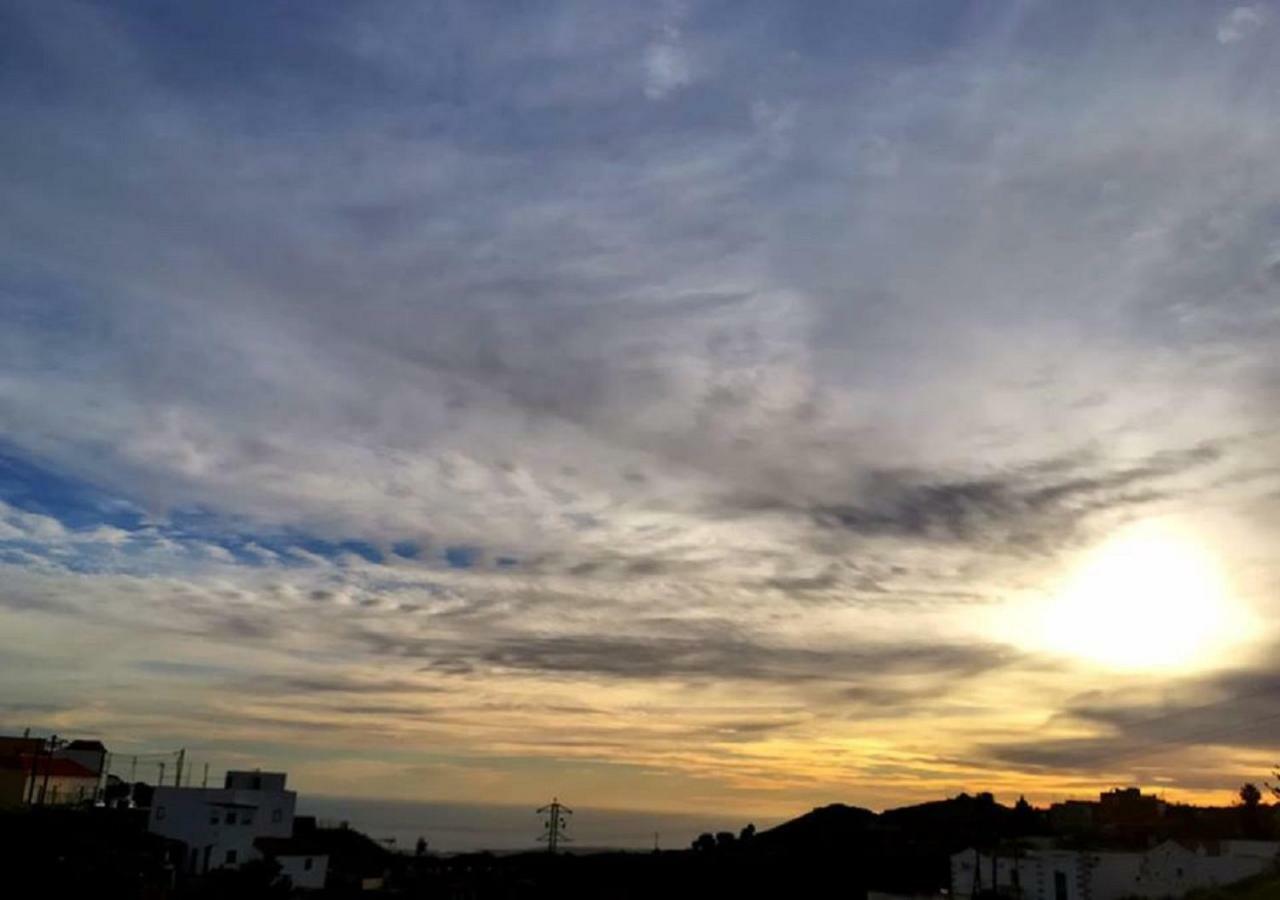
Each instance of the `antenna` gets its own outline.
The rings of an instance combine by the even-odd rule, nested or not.
[[[570,842],[572,839],[562,833],[567,826],[567,821],[564,816],[573,814],[572,810],[560,803],[554,796],[551,804],[537,809],[535,813],[545,816],[544,823],[544,832],[537,840],[547,842],[549,853],[555,854],[560,842]]]

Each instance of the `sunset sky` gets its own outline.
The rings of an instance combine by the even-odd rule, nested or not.
[[[1043,802],[1131,783],[1175,797],[1227,802],[1242,780],[1262,781],[1280,755],[1280,5],[1201,2],[518,3],[8,2],[0,8],[0,730],[99,736],[117,753],[180,747],[216,767],[284,768],[301,792],[457,802],[537,803],[555,794],[597,807],[787,815],[835,800],[879,808],[978,789]]]

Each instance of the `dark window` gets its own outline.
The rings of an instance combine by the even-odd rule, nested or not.
[[[261,776],[253,776],[251,783],[251,788],[255,790],[261,790]]]
[[[233,849],[226,850],[226,854],[225,862],[229,865],[234,865],[237,861],[237,851]]]
[[[1059,871],[1055,871],[1054,876],[1054,900],[1069,900],[1067,875]]]
[[[228,825],[232,825],[236,824],[237,820],[237,813],[234,811],[229,811],[226,816],[226,822]]]
[[[211,810],[210,817],[210,825],[218,825],[220,821],[217,810]]]
[[[253,811],[245,811],[242,815],[241,820],[243,825],[248,825],[252,824],[253,820]]]
[[[304,870],[308,871],[312,870],[313,866],[313,862],[312,858],[308,857],[304,859]]]

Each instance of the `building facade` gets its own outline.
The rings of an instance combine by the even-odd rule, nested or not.
[[[92,802],[96,796],[99,778],[97,773],[70,759],[44,756],[40,757],[23,756],[0,760],[0,806],[12,807],[25,804],[44,805],[75,805]]]
[[[75,739],[55,751],[55,756],[73,760],[100,777],[105,767],[108,754],[106,747],[98,740]]]
[[[300,853],[296,854],[283,854],[273,857],[280,866],[280,876],[288,878],[293,888],[303,890],[318,890],[324,888],[328,864],[328,856],[324,854],[315,854]]]
[[[97,740],[75,740],[68,743],[52,738],[36,738],[25,734],[21,736],[0,736],[0,807],[12,807],[26,804],[43,805],[72,805],[96,801],[107,754],[106,748]]]
[[[257,849],[268,859],[279,864],[281,877],[287,877],[293,888],[305,890],[320,889],[325,886],[329,857],[327,850],[312,840],[296,837],[292,838],[261,838],[256,843]]]
[[[293,833],[296,793],[286,789],[286,774],[280,773],[231,771],[226,774],[223,788],[207,788],[162,786],[155,789],[148,820],[148,829],[153,833],[183,842],[187,848],[184,871],[201,874],[215,868],[240,866],[263,855],[254,843],[263,838],[289,838]]]
[[[951,856],[951,896],[960,900],[970,900],[978,891],[996,891],[1027,900],[1121,900],[1125,898],[1157,898],[1180,897],[1193,889],[1226,885],[1263,872],[1276,866],[1280,843],[1261,841],[1223,841],[1190,847],[1170,839],[1143,853],[1084,850],[1030,849],[1004,855],[980,854],[973,848]]]

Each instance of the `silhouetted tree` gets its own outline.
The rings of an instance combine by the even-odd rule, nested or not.
[[[716,833],[715,838],[716,844],[718,848],[729,848],[733,846],[735,842],[735,836],[732,832],[726,831]]]
[[[751,840],[755,837],[756,829],[753,823],[748,823],[741,831],[739,835],[739,841],[746,842]]]
[[[716,846],[716,838],[710,833],[703,833],[691,843],[692,849],[701,852],[709,852],[714,850]]]
[[[419,857],[423,857],[427,854],[428,844],[424,837],[420,836],[418,837],[415,847],[415,856]]]
[[[1256,785],[1247,782],[1240,789],[1238,793],[1242,806],[1240,811],[1241,827],[1245,836],[1249,838],[1257,838],[1263,836],[1263,829],[1259,811],[1262,794]]]
[[[1033,834],[1038,830],[1039,818],[1036,811],[1025,798],[1025,796],[1020,796],[1013,809],[1013,814],[1011,818],[1012,832],[1019,836]]]
[[[1280,800],[1280,784],[1274,784],[1270,782],[1264,782],[1264,784],[1275,798]],[[1280,782],[1280,767],[1274,767],[1272,773],[1272,777],[1278,782]]]

